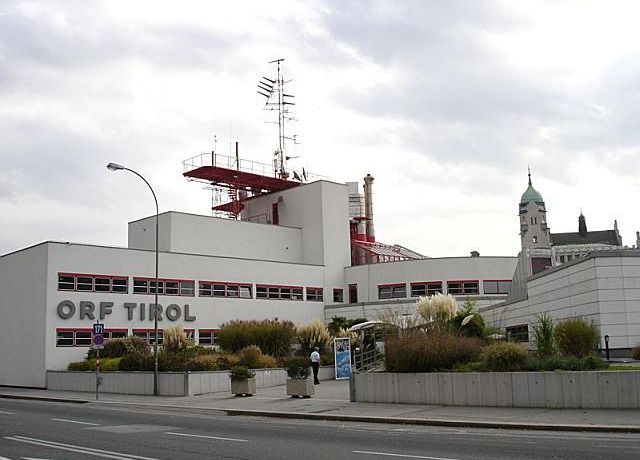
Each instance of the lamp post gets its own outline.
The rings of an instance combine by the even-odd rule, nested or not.
[[[154,299],[154,306],[153,310],[154,314],[154,343],[153,347],[154,351],[154,380],[153,384],[155,397],[159,395],[158,388],[158,283],[158,243],[159,221],[159,213],[158,202],[154,190],[146,179],[136,171],[116,163],[108,163],[107,168],[112,171],[126,170],[138,176],[149,188],[154,198],[156,209],[156,214],[155,225],[156,229],[155,234],[155,276]]]

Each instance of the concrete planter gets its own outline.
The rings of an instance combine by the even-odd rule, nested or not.
[[[235,381],[231,380],[231,392],[237,396],[253,396],[256,392],[256,378],[250,378],[245,380]]]
[[[640,371],[604,371],[576,372],[565,371],[561,372],[534,372],[434,373],[355,373],[351,381],[351,401],[368,402],[468,406],[551,408],[565,408],[640,409]]]
[[[286,383],[287,391],[287,395],[290,396],[309,398],[315,394],[315,390],[314,385],[312,379],[287,379]]]

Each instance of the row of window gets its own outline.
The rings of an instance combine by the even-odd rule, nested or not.
[[[455,295],[479,295],[479,280],[473,280],[471,281],[448,281],[446,284],[448,294]],[[439,293],[443,293],[443,283],[439,281],[428,282],[410,283],[410,297],[430,296]],[[387,284],[378,286],[378,299],[407,298],[407,289],[406,284]],[[487,280],[483,281],[483,294],[508,294],[511,284],[511,280]]]
[[[60,273],[58,277],[58,289],[65,291],[102,292],[128,293],[128,277],[119,276],[85,275]],[[189,280],[158,279],[157,287],[155,279],[133,277],[133,294],[153,294],[157,293],[163,295],[188,296],[193,297],[195,293],[195,281]],[[256,284],[256,299],[301,301],[305,299],[304,294],[306,290],[306,301],[323,301],[323,289],[318,287],[284,286]],[[253,285],[246,283],[232,283],[202,281],[198,283],[198,295],[202,297],[219,297],[253,299]],[[469,281],[446,281],[446,292],[452,295],[479,295],[479,280]],[[429,296],[443,292],[443,282],[439,281],[410,283],[410,297]],[[407,285],[403,283],[378,285],[378,299],[407,298]],[[511,286],[511,280],[483,280],[484,294],[508,294]],[[334,288],[333,293],[333,303],[344,303],[344,293],[342,288]],[[350,285],[350,302],[356,302],[357,291],[352,294],[352,285]]]
[[[89,347],[92,343],[92,329],[74,329],[60,328],[56,330],[56,347]],[[202,345],[215,345],[216,341],[216,333],[220,330],[214,329],[199,329],[198,332],[197,344]],[[134,329],[131,335],[144,339],[150,344],[154,344],[154,329]],[[114,339],[127,337],[127,329],[106,329],[104,335],[104,340],[106,341]],[[160,346],[163,342],[163,333],[160,329],[158,332],[158,343]],[[193,338],[195,330],[191,329],[185,329],[185,333],[189,336]]]
[[[123,276],[109,276],[60,273],[58,277],[58,289],[64,291],[128,293],[128,278]],[[195,281],[188,280],[159,279],[156,286],[155,278],[143,278],[133,277],[133,294],[155,294],[157,290],[158,295],[195,296]],[[198,286],[198,295],[202,297],[223,297],[253,299],[253,284],[199,281]],[[281,286],[263,285],[257,284],[256,289],[256,298],[274,300],[304,300],[303,292],[304,288],[300,286]],[[323,301],[323,288],[311,287],[306,287],[306,301]]]

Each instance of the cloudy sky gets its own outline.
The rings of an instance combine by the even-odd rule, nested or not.
[[[104,165],[113,160],[140,171],[154,186],[162,211],[175,210],[210,215],[210,191],[182,177],[182,160],[212,150],[215,135],[219,153],[228,153],[230,142],[239,141],[241,158],[269,163],[276,138],[255,87],[259,78],[276,70],[266,62],[282,57],[290,92],[296,95],[297,133],[302,143],[289,153],[302,156],[290,163],[340,182],[360,180],[368,173],[374,175],[376,230],[379,241],[402,244],[429,256],[464,256],[477,249],[483,255],[515,255],[519,247],[517,204],[527,184],[527,165],[531,166],[534,184],[546,201],[551,232],[577,231],[577,216],[582,208],[590,230],[610,229],[617,218],[625,245],[633,245],[640,222],[638,210],[640,155],[640,3],[633,1],[344,1],[38,1],[0,0],[0,251],[0,255],[47,239],[126,246],[126,222],[154,213],[153,202],[145,185],[132,174],[108,172]]]

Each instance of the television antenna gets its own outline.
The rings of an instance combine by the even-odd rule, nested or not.
[[[258,94],[262,95],[265,99],[265,110],[273,111],[277,112],[278,118],[278,143],[277,147],[273,152],[273,160],[274,176],[278,178],[286,180],[290,177],[287,167],[287,161],[298,156],[287,155],[286,148],[287,141],[293,141],[294,145],[299,145],[297,135],[287,136],[285,128],[289,121],[297,121],[293,113],[292,108],[295,104],[293,100],[295,96],[291,94],[285,93],[285,85],[293,80],[285,80],[281,70],[281,64],[284,60],[282,57],[268,62],[276,65],[277,71],[275,79],[262,76],[258,83]]]

